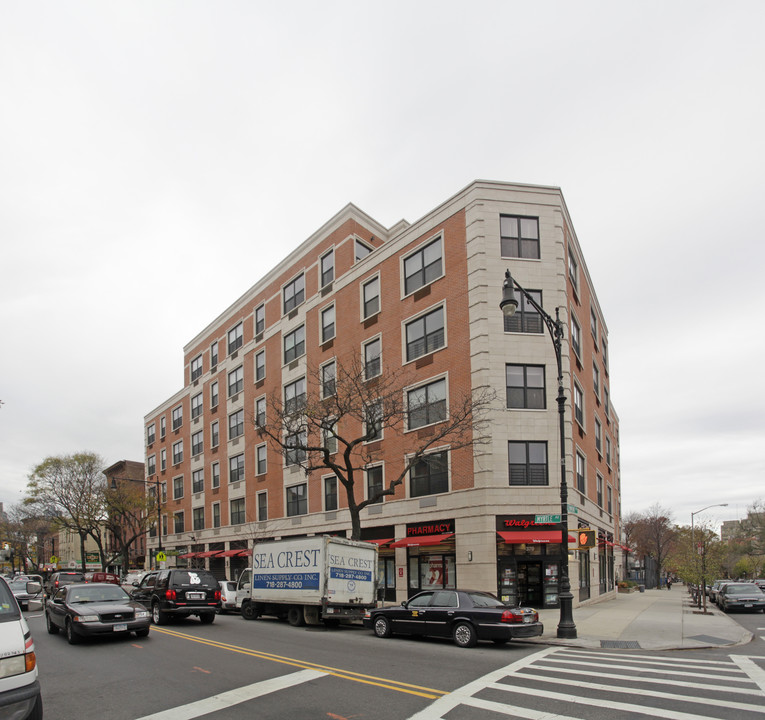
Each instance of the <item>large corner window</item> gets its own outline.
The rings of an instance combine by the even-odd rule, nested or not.
[[[502,215],[500,219],[500,234],[501,256],[507,258],[540,259],[539,229],[538,218]]]
[[[546,408],[545,389],[545,366],[506,364],[506,398],[507,408],[516,409],[542,409]]]
[[[509,441],[508,446],[509,468],[509,486],[548,486],[547,442],[519,441]]]
[[[542,318],[538,312],[523,293],[519,293],[517,297],[519,304],[518,308],[512,316],[504,315],[504,331],[516,333],[543,333],[544,329]],[[538,290],[528,290],[526,291],[539,306],[542,307],[542,292]]]

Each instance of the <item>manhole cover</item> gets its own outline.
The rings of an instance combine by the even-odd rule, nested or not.
[[[605,640],[601,640],[601,648],[610,648],[633,649],[640,649],[640,645],[638,641]]]

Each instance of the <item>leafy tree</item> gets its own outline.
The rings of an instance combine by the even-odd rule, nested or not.
[[[287,464],[300,467],[312,482],[318,480],[323,471],[332,473],[343,488],[351,520],[351,539],[360,539],[360,514],[363,509],[387,496],[393,496],[412,469],[442,471],[442,456],[434,450],[448,449],[454,462],[460,450],[468,451],[488,442],[486,412],[496,396],[492,391],[484,389],[457,397],[454,393],[448,398],[434,387],[433,397],[407,391],[413,381],[413,375],[405,368],[393,369],[366,367],[354,356],[341,362],[338,358],[331,374],[325,368],[314,368],[308,373],[305,386],[288,387],[284,397],[277,391],[267,399],[265,419],[254,414],[252,419],[260,434],[268,439],[270,446],[284,456]],[[381,461],[386,456],[386,482],[372,488],[365,500],[363,487],[358,485],[369,467]],[[399,463],[390,462],[391,453],[383,455],[382,444],[388,449],[393,448],[401,459]],[[407,432],[414,420],[421,429]]]
[[[105,479],[102,473],[105,464],[100,456],[88,451],[69,455],[49,457],[35,467],[28,479],[28,495],[24,502],[42,516],[50,518],[59,529],[67,529],[79,535],[82,567],[85,571],[85,540],[88,535],[97,534],[105,516],[104,494]]]

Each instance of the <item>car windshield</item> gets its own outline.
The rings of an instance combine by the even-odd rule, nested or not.
[[[730,585],[725,588],[726,594],[733,595],[740,595],[751,594],[754,592],[762,592],[756,586],[752,585]]]
[[[68,594],[67,598],[68,602],[73,603],[104,602],[127,601],[130,599],[126,592],[119,587],[114,585],[108,586],[84,586],[71,589]]]
[[[504,607],[505,605],[501,601],[489,594],[480,592],[472,592],[468,594],[472,602],[474,607],[490,608],[497,607]]]
[[[20,616],[20,612],[17,604],[8,586],[4,581],[0,580],[0,622],[18,620]]]

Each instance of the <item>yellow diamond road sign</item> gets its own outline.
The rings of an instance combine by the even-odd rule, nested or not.
[[[166,561],[167,557],[165,553],[161,551],[159,552],[158,552],[156,557],[157,561],[161,562]]]

